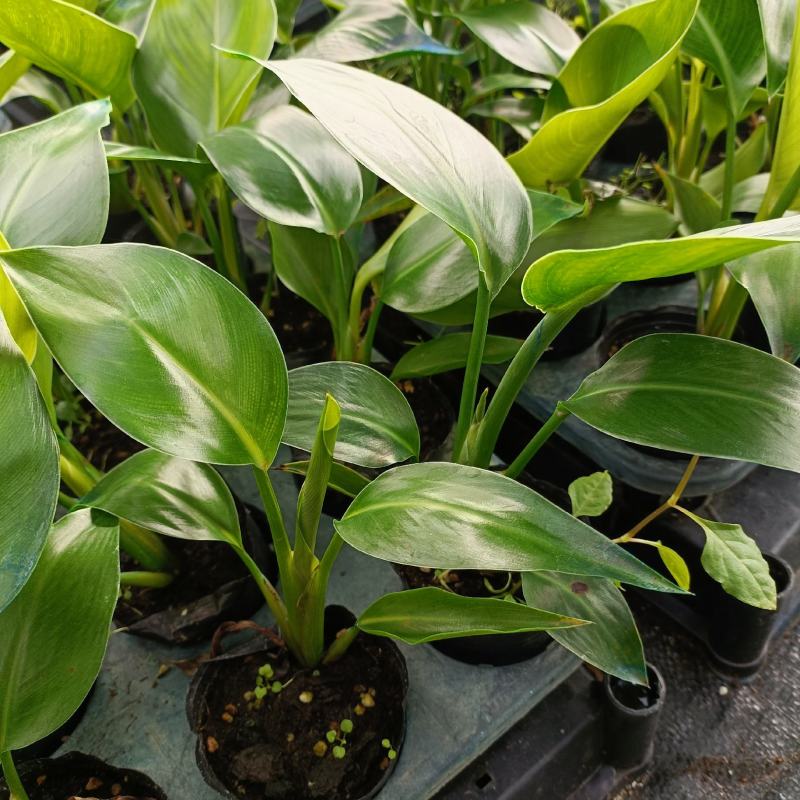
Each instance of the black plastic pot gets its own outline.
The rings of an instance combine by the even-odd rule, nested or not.
[[[206,783],[225,797],[234,800],[239,800],[240,796],[232,791],[220,778],[209,757],[204,732],[209,713],[208,697],[212,687],[225,679],[225,670],[231,663],[255,655],[274,658],[281,656],[286,658],[286,651],[275,637],[269,636],[261,640],[256,638],[201,664],[190,685],[186,703],[187,715],[191,729],[198,735],[196,757],[199,769]],[[382,671],[389,681],[396,682],[401,688],[402,701],[396,730],[386,730],[385,736],[390,739],[399,757],[389,762],[377,782],[352,800],[371,800],[378,795],[389,779],[401,755],[406,728],[406,701],[408,685],[408,675],[404,657],[394,642],[383,638],[384,654],[387,662],[382,665]],[[325,614],[326,641],[331,642],[338,631],[351,626],[355,621],[355,616],[345,608],[338,606],[327,606]],[[353,769],[363,771],[364,765],[356,762]],[[290,800],[306,800],[301,795]]]
[[[167,800],[167,794],[146,775],[138,771],[114,767],[93,756],[72,752],[56,758],[29,761],[18,765],[18,771],[23,784],[31,800],[68,800],[74,796],[96,796],[109,797],[112,787],[118,786],[125,797],[134,800]],[[10,794],[5,782],[0,777],[0,800],[9,800]]]
[[[606,745],[609,764],[621,771],[635,770],[646,764],[652,756],[655,736],[661,711],[665,702],[666,690],[664,679],[655,666],[648,664],[647,668],[649,687],[642,687],[612,676],[605,676],[603,690],[607,706],[606,727]]]

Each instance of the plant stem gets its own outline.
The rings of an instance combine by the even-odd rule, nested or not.
[[[800,164],[798,166],[784,187],[772,208],[762,217],[760,213],[756,218],[759,222],[762,219],[775,219],[783,216],[783,215],[790,206],[800,190]]]
[[[462,389],[454,442],[453,456],[454,460],[458,460],[469,430],[475,406],[478,385],[488,327],[491,299],[490,293],[482,274],[479,279],[474,320]]]
[[[384,305],[382,301],[376,300],[370,314],[365,334],[358,347],[358,362],[366,364],[370,364],[372,357],[372,353],[374,338],[377,330],[379,318]]]
[[[283,601],[275,588],[256,563],[244,548],[234,547],[235,551],[255,580],[278,626],[285,641],[289,644],[292,639],[289,628],[287,612]]]
[[[359,632],[358,626],[352,626],[339,635],[334,641],[329,648],[323,659],[323,664],[327,665],[333,663],[341,658],[346,652],[352,644]]]
[[[245,293],[247,292],[246,283],[241,266],[237,236],[231,208],[228,190],[221,176],[215,176],[216,186],[217,210],[219,221],[219,227],[226,269],[232,282]]]
[[[124,586],[132,586],[148,588],[163,588],[169,585],[174,579],[174,574],[163,572],[141,571],[125,571],[120,573],[120,584]]]
[[[690,460],[685,470],[683,475],[675,489],[668,499],[660,506],[648,515],[627,532],[613,541],[620,544],[630,541],[643,529],[662,514],[672,508],[676,507],[696,467],[699,460],[699,455],[694,455]]]
[[[516,479],[543,445],[565,420],[569,417],[571,412],[558,402],[555,410],[513,462],[504,471],[504,475]]]
[[[253,471],[268,521],[278,563],[280,578],[283,583],[291,582],[292,552],[291,546],[281,510],[272,484],[267,471],[254,466]]]
[[[10,752],[0,753],[0,765],[8,788],[10,792],[10,796],[9,800],[30,800],[24,788],[17,772]]]
[[[724,221],[729,219],[732,213],[733,191],[735,180],[735,152],[736,130],[736,119],[734,114],[728,110],[726,130],[723,193],[721,207],[721,219]]]

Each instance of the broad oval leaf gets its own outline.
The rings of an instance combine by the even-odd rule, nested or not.
[[[513,2],[476,8],[455,15],[479,38],[511,63],[531,72],[551,76],[557,75],[580,43],[580,39],[567,22],[544,6],[524,0],[517,0]]]
[[[568,492],[571,502],[571,510],[573,515],[577,517],[594,517],[602,515],[611,505],[613,501],[613,484],[610,474],[606,471],[600,471],[576,479],[568,486]]]
[[[567,182],[578,177],[617,127],[664,79],[679,51],[680,44],[693,19],[699,0],[652,0],[614,14],[590,32],[559,74],[548,97],[542,126],[521,150],[507,159],[527,186],[544,187],[550,182]],[[614,69],[608,69],[609,53],[614,53]]]
[[[420,444],[419,433],[413,413],[403,393],[387,378],[372,368],[359,364],[344,362],[326,362],[297,368],[289,372],[289,408],[282,440],[287,444],[308,451],[312,448],[327,393],[340,405],[341,417],[334,454],[337,459],[353,464],[375,468],[389,466],[418,456]]]
[[[601,534],[513,479],[486,470],[450,463],[424,463],[396,467],[382,474],[358,495],[335,528],[345,541],[358,550],[379,558],[399,563],[439,568],[526,571],[551,570],[573,574],[605,577],[652,589],[678,592],[678,588]]]
[[[309,228],[335,237],[348,229],[359,213],[363,188],[359,165],[331,136],[315,118],[295,107],[285,106],[270,111],[250,125],[227,128],[201,144],[210,159],[239,199],[263,217],[284,225]]]
[[[75,4],[56,0],[4,0],[0,7],[0,41],[41,68],[82,87],[98,97],[110,96],[115,106],[122,110],[127,109],[135,98],[130,76],[132,59],[136,51],[136,37]]]
[[[632,615],[621,591],[609,580],[542,571],[523,573],[523,592],[527,602],[537,608],[558,609],[593,623],[577,628],[550,631],[550,635],[563,646],[589,663],[608,673],[634,683],[647,684],[647,672],[641,640]]]
[[[525,301],[546,311],[580,300],[583,295],[598,289],[609,289],[621,282],[685,274],[758,252],[800,240],[800,216],[781,219],[716,229],[681,238],[662,241],[645,241],[592,250],[563,250],[550,253],[536,261],[525,274],[522,290]]]
[[[109,193],[108,171],[99,130],[109,123],[110,105],[106,99],[83,104],[36,124],[11,131],[0,136],[0,231],[11,247],[24,247],[32,245],[80,245],[97,243],[102,239],[108,215]]]
[[[0,752],[24,748],[43,738],[63,724],[76,710],[91,688],[100,669],[106,648],[113,611],[118,597],[119,577],[118,526],[116,520],[102,513],[85,509],[66,515],[52,528],[36,568],[25,586],[9,607],[0,616],[0,695]]]
[[[279,445],[284,422],[288,389],[285,363],[276,338],[266,319],[239,291],[217,273],[189,257],[161,248],[136,243],[68,248],[33,248],[0,253],[0,259],[38,330],[61,367],[84,395],[116,426],[150,447],[192,460],[223,464],[254,464],[263,468],[271,463]]]
[[[160,534],[177,538],[198,541],[223,541],[235,546],[242,546],[238,516],[230,490],[217,471],[209,465],[189,461],[152,450],[145,450],[131,456],[109,472],[80,501],[81,506],[99,508],[115,516]]]
[[[605,365],[585,379],[576,392],[564,404],[568,410],[592,426],[623,440],[674,451],[748,461],[800,472],[800,370],[771,355],[735,342],[692,334],[654,334],[632,341],[612,357]]]
[[[3,317],[0,313],[0,439],[5,443],[0,450],[0,473],[4,477],[0,483],[0,613],[9,604],[28,579],[38,559],[52,522],[59,490],[59,458],[56,440],[34,376],[25,358],[13,340]]]
[[[242,60],[227,58],[216,46],[248,51],[266,60],[276,37],[277,17],[273,0],[156,0],[150,15],[143,41],[134,61],[133,80],[153,137],[159,148],[176,155],[194,157],[197,144],[228,125],[237,123],[247,99],[254,88],[259,72],[257,67]]]
[[[532,218],[524,188],[498,152],[479,132],[444,107],[407,87],[355,68],[309,58],[286,61],[258,61],[276,74],[343,147],[371,171],[451,226],[471,247],[491,294],[496,294],[520,262],[532,237]]]
[[[540,610],[520,603],[494,598],[468,597],[434,587],[428,587],[387,594],[370,605],[359,617],[356,624],[365,633],[393,638],[412,645],[465,636],[518,633],[529,631],[552,631],[585,625],[584,620]]]

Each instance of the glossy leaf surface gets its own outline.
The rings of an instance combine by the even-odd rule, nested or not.
[[[369,479],[365,477],[355,470],[345,465],[334,462],[331,466],[331,470],[328,482],[328,487],[340,493],[353,498],[369,483]],[[294,474],[305,476],[308,472],[309,466],[309,460],[284,463],[280,465],[280,470]]]
[[[39,331],[59,364],[84,395],[116,426],[151,447],[188,459],[213,463],[269,466],[279,446],[287,399],[286,367],[276,338],[263,315],[238,290],[211,269],[179,253],[148,245],[119,244],[72,248],[33,248],[0,254],[1,260]]]
[[[272,0],[157,0],[151,13],[144,38],[134,63],[133,77],[136,90],[147,117],[151,133],[160,149],[176,155],[193,157],[197,144],[228,125],[239,121],[240,105],[253,89],[259,72],[256,66],[240,59],[230,59],[215,46],[247,51],[261,58],[268,58],[276,36],[277,16]]]
[[[130,77],[131,65],[136,48],[136,37],[75,4],[54,0],[4,0],[0,7],[0,41],[43,69],[82,87],[98,97],[110,96],[115,106],[124,111],[135,99]]]
[[[735,342],[691,334],[654,334],[635,340],[623,348],[602,367],[586,379],[564,406],[585,422],[618,438],[667,450],[750,461],[800,472],[800,370],[776,357]]]
[[[81,505],[100,509],[152,531],[181,539],[219,541],[241,546],[241,535],[237,513],[230,490],[215,469],[209,465],[189,461],[152,450],[144,450],[130,457],[113,469],[97,483],[91,491],[80,500]]]
[[[450,463],[425,463],[397,467],[384,473],[359,494],[335,529],[353,547],[376,557],[399,563],[438,568],[525,571],[549,570],[611,578],[641,586],[668,591],[678,591],[676,587],[602,535],[515,480],[486,470]]]
[[[600,471],[579,478],[571,482],[568,488],[568,492],[571,502],[571,510],[573,515],[577,517],[585,516],[594,517],[602,515],[610,506],[613,500],[613,484],[610,474],[606,471]]]
[[[687,565],[685,561],[676,551],[660,542],[656,542],[657,550],[662,561],[677,584],[682,588],[689,591],[691,583],[691,576]]]
[[[513,633],[528,631],[553,630],[583,626],[583,620],[544,611],[519,603],[493,598],[468,597],[433,587],[428,587],[387,594],[370,605],[358,618],[357,625],[365,633],[390,637],[411,644],[416,644],[464,636]]]
[[[153,161],[160,162],[163,166],[187,177],[194,182],[200,182],[214,171],[213,166],[208,162],[197,158],[183,157],[169,154],[149,147],[130,145],[117,142],[105,141],[104,146],[107,158],[128,161]]]
[[[18,749],[34,743],[55,730],[73,714],[91,688],[102,664],[119,587],[118,524],[107,515],[85,509],[68,515],[53,526],[41,557],[30,579],[11,605],[0,616],[0,720],[0,751]]]
[[[285,443],[310,452],[315,437],[326,394],[331,394],[340,407],[341,416],[334,456],[342,461],[367,467],[384,467],[419,456],[419,433],[413,413],[404,395],[390,380],[375,370],[364,365],[345,362],[326,362],[298,368],[289,372],[289,410],[283,437]]]
[[[203,142],[203,148],[238,198],[260,215],[283,225],[308,228],[331,235],[339,235],[349,228],[358,214],[362,200],[362,181],[359,165],[331,136],[315,118],[295,107],[285,106],[273,110],[250,125],[228,128]]]
[[[758,0],[758,6],[761,17],[762,29],[767,61],[767,86],[770,94],[775,94],[780,90],[787,74],[793,29],[797,11],[797,3],[793,0]]]

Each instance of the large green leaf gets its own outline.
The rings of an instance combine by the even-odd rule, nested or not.
[[[382,474],[359,494],[335,528],[346,542],[369,555],[403,564],[441,568],[528,571],[551,570],[573,574],[605,577],[657,590],[680,591],[676,587],[601,534],[521,484],[496,472],[450,463],[424,463],[396,467]]]
[[[580,43],[580,39],[567,22],[544,6],[524,0],[472,9],[456,15],[474,34],[511,63],[530,72],[554,76],[558,74]]]
[[[199,262],[170,250],[136,243],[72,248],[33,248],[0,253],[0,258],[36,326],[57,361],[76,386],[115,425],[149,446],[185,458],[213,463],[269,465],[278,448],[283,427],[288,389],[285,364],[276,338],[264,316],[229,282]]]
[[[577,628],[549,631],[553,638],[576,655],[605,672],[635,683],[647,684],[647,672],[641,640],[631,613],[621,591],[610,580],[566,575],[553,572],[542,571],[523,573],[523,591],[526,601],[534,607],[555,610],[587,620],[593,624]]]
[[[531,631],[550,631],[584,626],[584,620],[540,610],[526,605],[495,598],[482,598],[462,596],[439,588],[429,587],[386,594],[368,607],[357,619],[357,627],[366,633],[398,639],[409,644],[416,644],[464,636],[516,633]]]
[[[82,87],[98,97],[110,96],[115,106],[124,111],[135,99],[130,77],[131,64],[136,48],[136,37],[74,4],[55,0],[4,0],[0,7],[0,41],[43,69]]]
[[[300,52],[300,58],[313,58],[342,63],[376,59],[392,55],[423,53],[439,55],[454,55],[458,53],[428,35],[412,18],[408,7],[404,0],[352,0],[330,23],[317,33]]]
[[[271,51],[276,35],[277,15],[272,0],[156,0],[147,27],[143,42],[134,61],[133,79],[138,96],[145,111],[151,132],[159,148],[173,154],[192,157],[197,144],[228,125],[237,123],[244,104],[255,86],[259,71],[255,65],[225,56],[215,46],[244,50],[266,59]]]
[[[105,99],[80,105],[37,124],[14,130],[0,136],[0,230],[12,247],[25,247],[31,245],[80,245],[100,242],[105,230],[109,198],[108,172],[100,134],[101,128],[108,124],[110,105]]]
[[[709,65],[725,87],[729,111],[735,116],[739,113],[763,78],[766,71],[766,62],[757,0],[701,0],[694,22],[682,43],[685,52]]]
[[[152,450],[144,450],[130,457],[105,475],[80,502],[82,506],[99,508],[115,516],[161,534],[183,539],[221,541],[237,546],[242,544],[237,512],[229,488],[213,467],[182,459]]]
[[[758,6],[761,17],[761,24],[767,61],[767,87],[771,96],[780,90],[787,75],[791,47],[792,33],[797,12],[797,0],[758,0]]]
[[[471,246],[491,293],[496,294],[522,259],[532,236],[531,208],[522,185],[494,147],[472,127],[444,107],[409,88],[355,68],[312,59],[298,59],[287,61],[258,62],[273,71],[344,147],[367,168],[451,226]]]
[[[548,97],[541,128],[523,148],[508,159],[527,186],[544,187],[550,182],[567,182],[579,176],[605,142],[633,109],[643,101],[664,79],[678,53],[681,41],[693,19],[698,0],[652,0],[624,10],[608,18],[589,33],[559,75]],[[609,53],[614,53],[613,68],[609,60]]]
[[[665,241],[645,241],[592,250],[566,250],[553,252],[539,259],[528,270],[523,281],[522,292],[526,302],[543,310],[549,310],[572,302],[599,289],[611,289],[616,283],[683,274],[717,265],[724,262],[800,240],[800,216],[723,228]]]
[[[735,342],[692,334],[654,334],[635,340],[623,348],[600,369],[586,378],[564,406],[590,425],[618,438],[667,450],[755,462],[800,472],[800,370],[779,358]]]
[[[419,434],[413,413],[403,393],[387,378],[375,370],[364,365],[345,362],[326,362],[297,368],[289,372],[289,408],[283,438],[284,443],[309,451],[313,444],[326,394],[331,394],[340,407],[341,417],[334,454],[338,460],[367,467],[384,467],[419,456]]]
[[[0,451],[0,542],[0,613],[22,588],[32,571],[43,546],[55,512],[59,485],[58,447],[34,377],[25,358],[13,340],[4,319],[0,313],[0,436],[4,444]]]
[[[89,691],[101,667],[119,587],[118,526],[116,520],[102,513],[84,509],[63,517],[52,529],[35,570],[18,596],[0,616],[0,746],[0,753],[25,747],[53,732],[73,714]]]
[[[330,135],[315,118],[295,107],[283,106],[269,112],[250,125],[228,128],[203,142],[204,150],[239,199],[263,217],[287,226],[306,227],[335,237],[349,228],[357,216],[362,202],[362,181],[359,165]]]

